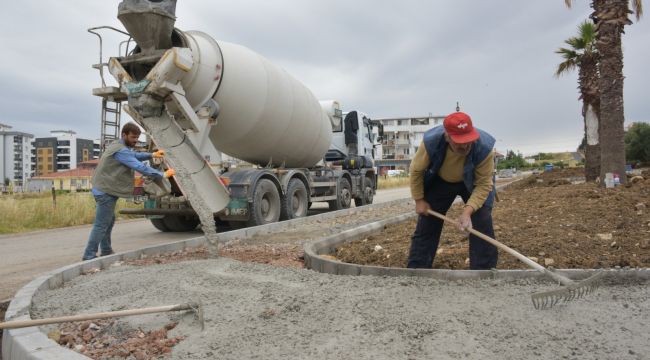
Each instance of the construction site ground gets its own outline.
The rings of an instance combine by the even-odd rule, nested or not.
[[[544,265],[564,269],[635,267],[650,268],[650,170],[630,181],[627,186],[605,189],[593,183],[580,183],[582,169],[565,169],[534,175],[516,183],[499,193],[499,200],[494,207],[493,214],[496,239]],[[359,264],[395,267],[406,267],[411,237],[418,219],[387,227],[383,232],[340,247],[335,255],[339,261]],[[469,269],[467,235],[448,223],[443,228],[439,247],[433,267],[443,269]],[[498,269],[523,269],[527,266],[505,252],[500,252]],[[462,207],[460,203],[447,213],[451,218],[458,218]]]
[[[102,323],[79,323],[46,329],[62,344],[94,358],[117,357],[147,359],[166,354],[168,359],[234,358],[344,358],[375,359],[464,358],[489,359],[520,358],[599,359],[603,358],[644,359],[650,350],[650,304],[648,283],[607,283],[588,297],[544,311],[533,310],[530,293],[554,289],[558,285],[534,280],[443,281],[423,278],[396,278],[357,276],[334,276],[303,269],[302,246],[306,241],[413,210],[411,201],[329,220],[310,221],[286,231],[246,239],[221,247],[219,259],[209,259],[205,247],[144,258],[78,277],[64,287],[40,294],[34,299],[32,318],[170,304],[201,300],[205,306],[206,330],[202,332],[191,314],[165,314],[141,316]],[[568,171],[543,174],[523,180],[502,192],[494,213],[498,238],[522,253],[559,268],[649,267],[650,217],[646,208],[650,189],[649,174],[629,185],[605,190],[590,184],[574,184],[579,174]],[[340,248],[337,257],[351,256],[353,262],[403,266],[414,222],[387,227],[383,232]],[[466,237],[447,226],[435,268],[466,269]],[[506,254],[500,254],[499,268],[523,268]]]

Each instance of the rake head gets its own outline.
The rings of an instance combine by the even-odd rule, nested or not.
[[[562,288],[555,290],[533,294],[531,297],[535,309],[548,309],[561,302],[566,302],[582,298],[584,296],[590,294],[596,290],[600,284],[600,280],[605,273],[601,271],[584,280],[578,282],[574,282]]]

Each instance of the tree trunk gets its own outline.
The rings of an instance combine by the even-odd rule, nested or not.
[[[620,15],[627,17],[628,0],[601,0],[594,2],[594,18],[597,28],[597,40],[596,44],[600,55],[599,69],[600,79],[600,124],[601,161],[600,178],[604,186],[605,173],[618,173],[622,184],[626,181],[625,172],[624,116],[623,95],[623,57],[621,43],[621,35],[624,24],[620,22]]]
[[[600,175],[601,150],[600,141],[600,96],[599,87],[598,62],[594,54],[583,56],[580,62],[579,80],[580,84],[581,96],[583,103],[583,109],[582,113],[584,118],[585,132],[585,177],[587,182],[596,181]]]
[[[585,177],[587,182],[595,181],[600,176],[601,148],[599,141],[599,122],[598,111],[595,107],[585,102],[584,106],[585,108],[583,112],[584,114],[586,139],[585,154]]]

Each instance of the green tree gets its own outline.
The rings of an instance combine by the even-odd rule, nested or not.
[[[542,160],[548,160],[553,159],[553,155],[549,153],[545,153],[541,152],[534,156],[535,159],[539,161]]]
[[[508,151],[505,160],[499,161],[497,165],[498,170],[504,169],[508,169],[512,168],[519,169],[528,167],[528,165],[523,157],[522,153],[516,153],[513,151]]]
[[[4,180],[4,184],[5,186],[9,186],[10,182],[11,182],[9,178],[5,177]]]
[[[634,123],[629,129],[625,135],[626,155],[627,161],[642,162],[650,162],[650,124],[646,123]]]
[[[580,98],[583,102],[582,111],[586,143],[584,151],[586,160],[585,175],[587,181],[595,181],[599,175],[600,159],[599,124],[600,103],[599,80],[597,65],[598,61],[598,53],[596,49],[596,37],[594,24],[588,20],[581,23],[578,28],[578,36],[570,38],[564,41],[570,48],[560,48],[555,52],[561,55],[564,61],[558,65],[555,76],[558,77],[578,68],[578,78]]]
[[[595,25],[596,35],[596,48],[600,57],[598,64],[600,95],[600,129],[601,163],[600,172],[602,180],[607,172],[623,174],[625,170],[624,115],[623,96],[623,59],[621,35],[624,31],[625,25],[631,25],[632,21],[627,17],[631,12],[629,8],[630,0],[592,0],[591,6],[593,10],[591,17]],[[643,13],[642,6],[642,0],[631,0],[636,18],[638,21]],[[566,5],[570,7],[574,0],[565,0]],[[625,176],[620,181],[625,182]]]

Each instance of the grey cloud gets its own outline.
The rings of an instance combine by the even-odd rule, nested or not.
[[[557,80],[552,75],[561,58],[553,53],[589,14],[588,0],[575,2],[573,9],[566,9],[563,1],[485,1],[357,0],[353,1],[245,0],[234,2],[198,0],[179,0],[177,9],[177,27],[186,30],[202,30],[217,39],[242,44],[265,56],[303,82],[320,98],[336,98],[347,108],[359,109],[374,117],[443,114],[453,111],[456,101],[476,119],[478,125],[495,134],[503,148],[514,148],[526,152],[575,148],[581,138],[582,128],[575,73]],[[56,0],[27,0],[14,3],[12,11],[0,13],[0,38],[8,56],[3,56],[0,72],[0,104],[5,110],[0,122],[6,123],[18,119],[30,128],[20,130],[42,133],[56,127],[71,127],[88,138],[99,135],[99,99],[90,96],[90,89],[99,86],[99,75],[89,66],[97,61],[97,40],[85,31],[90,26],[109,25],[121,28],[116,16],[118,1]],[[645,69],[650,53],[646,43],[650,30],[647,18],[628,28],[625,38],[625,104],[627,121],[650,120],[650,106],[643,96],[650,76]],[[117,37],[107,35],[106,56],[115,54]]]

